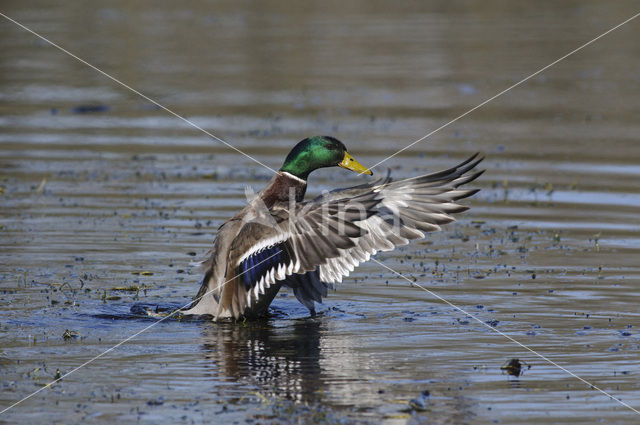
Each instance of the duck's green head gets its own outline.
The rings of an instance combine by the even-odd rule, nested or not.
[[[348,153],[344,144],[335,138],[328,136],[314,136],[303,140],[296,145],[287,156],[281,170],[289,173],[305,180],[311,172],[319,168],[337,166],[351,170],[358,173],[362,173],[372,175],[372,172],[360,164]]]

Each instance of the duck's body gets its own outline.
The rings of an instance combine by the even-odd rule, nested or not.
[[[315,302],[320,302],[332,285],[340,282],[360,263],[366,261],[378,251],[388,251],[411,240],[424,237],[424,233],[440,229],[439,225],[453,221],[452,213],[464,211],[467,207],[456,204],[456,200],[470,196],[478,191],[457,188],[479,177],[482,172],[472,170],[482,159],[475,155],[456,167],[437,173],[394,182],[388,177],[366,184],[324,194],[311,201],[303,202],[309,173],[317,168],[337,165],[361,173],[372,174],[349,155],[341,142],[329,137],[315,137],[301,141],[289,155],[282,169],[276,173],[266,188],[257,194],[242,211],[220,227],[208,260],[203,263],[206,271],[201,287],[191,307],[183,314],[210,315],[217,319],[225,318],[256,317],[264,315],[282,285],[291,287],[299,301],[313,312]]]
[[[267,187],[251,200],[247,206],[235,216],[221,225],[208,258],[203,264],[206,271],[202,284],[193,306],[184,314],[207,314],[218,318],[239,317],[241,296],[246,299],[247,291],[242,289],[244,282],[243,276],[251,277],[251,271],[257,271],[260,265],[240,276],[242,283],[229,281],[232,277],[227,278],[227,269],[231,251],[233,245],[235,254],[239,245],[245,245],[244,249],[250,250],[256,241],[254,235],[250,235],[251,227],[263,225],[266,211],[275,211],[288,207],[289,189],[295,194],[294,203],[302,200],[306,191],[306,182],[288,173],[280,171],[274,175]],[[244,310],[243,315],[250,317],[263,316],[282,285],[281,280],[265,289],[258,302],[252,305],[248,311]],[[227,286],[227,296],[236,301],[232,308],[220,309],[221,297],[225,290]]]

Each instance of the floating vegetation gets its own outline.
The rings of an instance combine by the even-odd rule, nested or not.
[[[548,196],[551,197],[551,196],[554,191],[554,187],[552,183],[548,182],[544,184],[544,190],[546,191]]]
[[[131,285],[127,286],[122,286],[112,287],[111,290],[113,291],[117,291],[138,292],[142,289],[140,286],[134,285]]]
[[[594,234],[590,240],[591,241],[593,241],[595,250],[596,252],[600,252],[599,239],[601,235],[601,232],[596,233],[598,234]]]
[[[115,286],[110,288],[110,291],[115,292],[128,292],[133,294],[133,298],[137,299],[140,292],[142,290],[146,296],[146,291],[149,286],[143,285],[138,285],[133,284],[129,285]],[[122,299],[122,295],[114,294],[108,295],[107,290],[103,290],[101,298],[103,302],[109,301],[113,301]],[[100,290],[97,291],[100,293]]]
[[[34,380],[37,380],[38,378],[38,372],[39,372],[41,368],[39,367],[37,367],[32,370],[28,372],[27,371],[27,376],[32,377],[33,377]]]
[[[43,178],[36,190],[36,194],[41,195],[44,191],[45,186],[47,182],[47,178]]]

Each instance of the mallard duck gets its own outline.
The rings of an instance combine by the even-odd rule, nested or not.
[[[373,175],[370,171],[354,159],[341,141],[329,136],[315,136],[301,141],[290,152],[267,186],[253,197],[242,211],[220,226],[207,259],[201,264],[204,269],[204,277],[194,301],[183,315],[211,315],[214,319],[247,317],[252,318],[265,315],[272,301],[282,286],[289,286],[298,300],[314,314],[315,302],[320,303],[334,283],[340,283],[355,267],[380,251],[388,251],[440,229],[441,225],[455,220],[451,215],[469,209],[454,202],[475,194],[479,189],[459,189],[483,173],[474,169],[483,158],[476,154],[455,167],[439,172],[396,181],[387,176],[372,182],[323,194],[310,201],[304,201],[309,174],[318,168],[338,166],[362,174]]]

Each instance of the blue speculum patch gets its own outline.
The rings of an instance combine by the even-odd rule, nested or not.
[[[281,244],[268,247],[246,258],[240,265],[239,269],[239,274],[242,274],[242,278],[247,291],[251,289],[270,269],[279,265],[285,262],[286,253]]]

